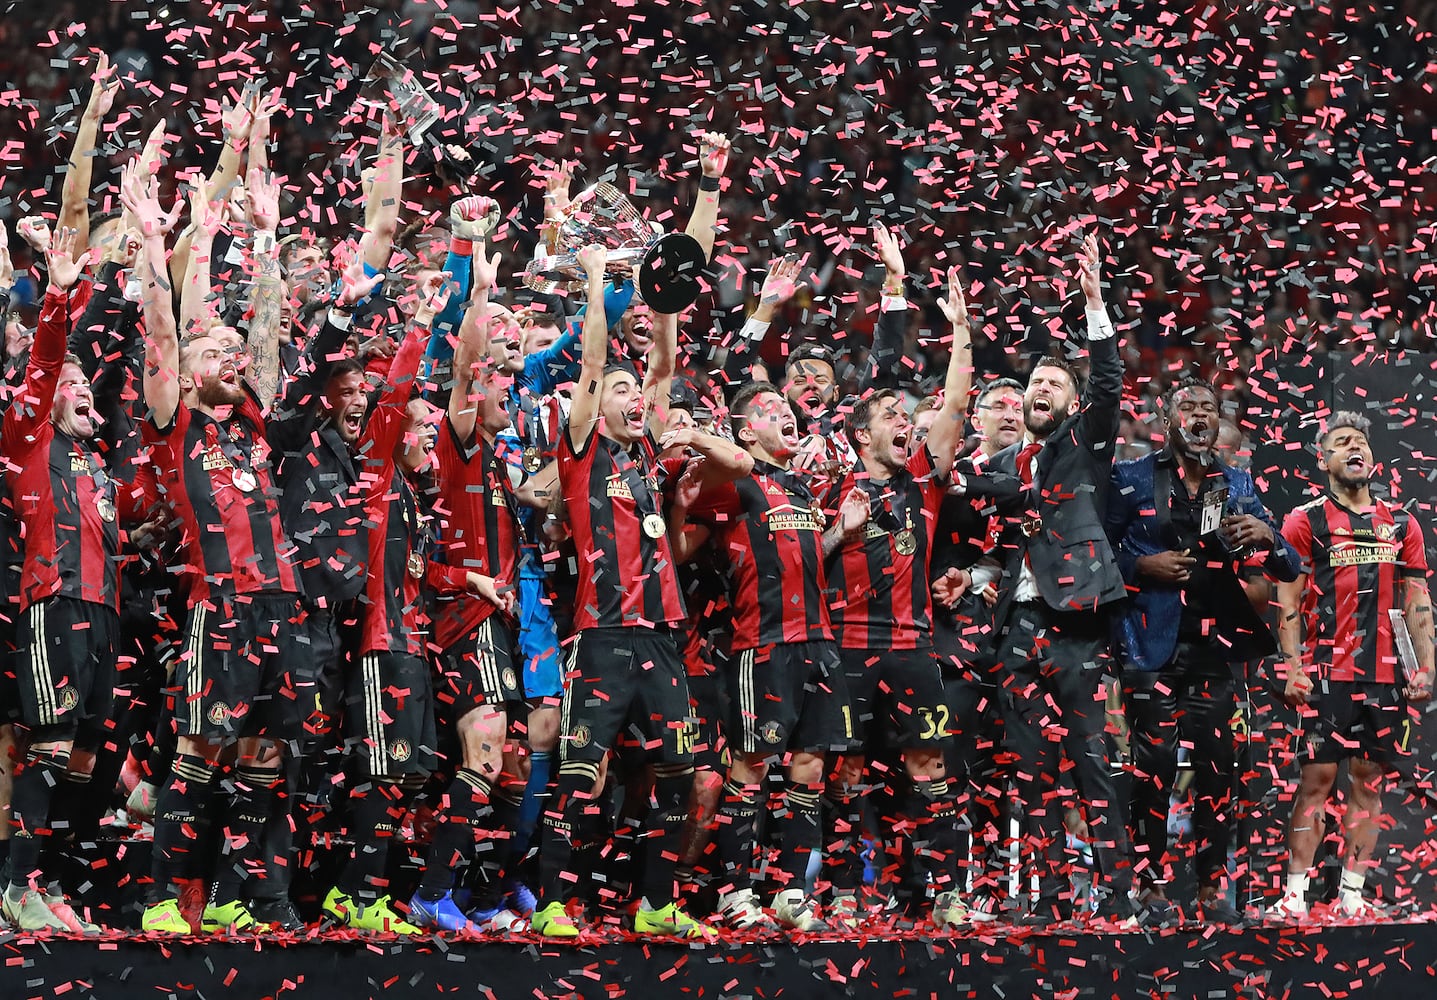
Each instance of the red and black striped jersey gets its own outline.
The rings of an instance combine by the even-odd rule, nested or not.
[[[677,626],[685,621],[686,614],[660,500],[655,443],[646,435],[637,446],[637,458],[618,443],[594,432],[581,452],[574,449],[569,430],[562,434],[557,455],[560,486],[577,550],[577,587],[573,623],[575,632],[586,628],[631,626],[644,627]]]
[[[469,592],[465,582],[470,571],[494,578],[499,589],[516,587],[522,533],[509,476],[510,463],[502,451],[479,434],[471,447],[458,440],[447,417],[440,427],[434,451],[436,467],[437,516],[441,519],[440,542],[446,585],[440,586],[433,612],[435,641],[442,650],[461,640],[498,609],[490,602]]]
[[[279,489],[275,488],[260,406],[247,386],[245,399],[224,422],[180,403],[168,428],[158,428],[150,418],[143,423],[143,437],[150,447],[159,493],[175,514],[191,603],[223,601],[244,593],[301,593],[295,569],[295,549],[282,526],[279,511]]]
[[[127,519],[133,519],[133,505],[126,503],[130,491],[117,488],[100,454],[88,440],[74,439],[56,429],[51,420],[55,395],[66,355],[66,298],[46,294],[20,392],[4,418],[0,442],[7,464],[6,482],[22,532],[23,562],[20,581],[19,610],[52,596],[59,595],[119,609],[119,507],[125,506]]]
[[[733,650],[745,650],[777,644],[832,640],[822,553],[823,516],[807,484],[794,472],[757,461],[750,476],[706,490],[689,513],[690,520],[712,526],[718,537],[719,551],[727,557],[730,597],[734,612]]]
[[[1359,512],[1345,507],[1328,492],[1295,510],[1284,520],[1283,535],[1299,554],[1307,581],[1302,604],[1307,659],[1329,680],[1398,683],[1403,678],[1394,645],[1388,610],[1402,607],[1399,580],[1425,581],[1428,571],[1421,527],[1409,513],[1377,498],[1370,510]]]
[[[932,618],[929,570],[933,532],[946,487],[935,471],[932,456],[925,447],[908,459],[907,467],[891,480],[877,481],[868,472],[861,461],[828,493],[824,506],[828,519],[836,518],[843,500],[855,486],[868,494],[871,514],[861,535],[844,541],[827,565],[830,616],[840,647],[852,649],[925,649],[932,645]]]
[[[418,496],[395,462],[395,453],[407,421],[407,405],[426,341],[410,335],[393,358],[386,389],[369,416],[355,452],[359,488],[363,494],[363,529],[367,535],[366,573],[361,602],[361,653],[403,652],[425,657],[429,622],[422,593],[428,553],[432,540]]]

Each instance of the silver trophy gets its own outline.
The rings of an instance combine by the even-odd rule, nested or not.
[[[360,85],[360,101],[374,107],[389,110],[401,124],[414,145],[421,145],[426,132],[442,118],[443,108],[426,89],[411,70],[397,62],[387,53],[381,52]]]
[[[557,228],[554,253],[536,256],[525,269],[523,282],[529,288],[549,295],[561,288],[573,291],[583,287],[583,271],[578,262],[578,251],[594,243],[606,248],[606,273],[616,279],[637,273],[637,287],[644,300],[660,312],[676,312],[695,301],[699,292],[698,276],[707,262],[697,241],[682,233],[667,233],[644,217],[615,186],[606,182],[590,186],[573,198]]]

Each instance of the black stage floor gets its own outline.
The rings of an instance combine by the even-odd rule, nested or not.
[[[1437,923],[1425,920],[1360,926],[1262,926],[1243,930],[1181,929],[1109,935],[1071,930],[1009,930],[940,938],[909,936],[791,941],[728,941],[696,945],[622,938],[563,946],[522,939],[486,941],[362,939],[330,933],[301,939],[285,937],[164,941],[121,935],[96,939],[0,938],[0,994],[5,1000],[151,998],[388,997],[481,997],[490,1000],[564,1000],[581,997],[601,1000],[833,998],[1052,998],[1058,1000],[1113,998],[1340,998],[1384,994],[1421,1000],[1437,991]]]

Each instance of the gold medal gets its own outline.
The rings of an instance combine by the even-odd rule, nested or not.
[[[895,538],[895,546],[898,553],[905,557],[913,555],[916,551],[917,546],[915,534],[911,529],[906,528],[898,532]]]
[[[103,495],[97,495],[95,499],[96,510],[101,519],[107,522],[114,522],[117,515],[114,503],[107,497]]]
[[[425,559],[419,552],[411,552],[408,557],[407,564],[408,574],[415,579],[422,579],[425,573]]]
[[[530,445],[524,448],[522,454],[522,461],[524,470],[531,475],[538,472],[542,465],[542,457],[539,447]]]
[[[665,519],[655,512],[644,516],[642,524],[644,532],[649,538],[657,540],[665,534],[667,529]]]
[[[258,481],[254,473],[244,469],[236,469],[232,476],[232,483],[235,488],[246,493],[252,492],[258,487]]]

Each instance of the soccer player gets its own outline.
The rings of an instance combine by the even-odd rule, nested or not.
[[[1319,466],[1328,479],[1324,494],[1289,514],[1281,532],[1302,558],[1302,572],[1294,582],[1277,584],[1280,609],[1278,640],[1287,665],[1286,700],[1307,707],[1301,777],[1288,832],[1289,862],[1285,892],[1269,913],[1283,919],[1302,918],[1308,911],[1309,870],[1324,835],[1324,815],[1340,761],[1347,760],[1351,782],[1344,822],[1345,850],[1337,908],[1342,915],[1370,918],[1380,913],[1362,894],[1372,863],[1382,816],[1381,789],[1385,771],[1409,760],[1420,717],[1413,707],[1430,699],[1434,667],[1433,625],[1422,528],[1408,511],[1372,495],[1373,462],[1367,418],[1351,411],[1333,413],[1318,439]],[[1416,662],[1406,660],[1389,612],[1402,610]]]
[[[956,890],[953,852],[940,843],[954,836],[956,819],[942,751],[948,727],[940,672],[933,648],[929,568],[933,529],[962,432],[972,369],[969,319],[956,268],[948,277],[948,295],[939,302],[952,327],[952,350],[941,405],[921,449],[910,456],[907,445],[912,428],[898,391],[882,388],[857,402],[845,425],[858,462],[828,495],[825,505],[830,524],[824,536],[830,609],[845,670],[855,748],[843,759],[828,787],[832,831],[824,830],[829,856],[835,920],[850,926],[859,920],[857,893],[862,870],[856,849],[863,811],[863,774],[869,751],[880,746],[898,751],[900,761],[885,777],[898,816],[888,817],[890,827],[903,827],[909,863],[925,858],[935,894],[932,917],[942,927],[964,919]],[[898,296],[889,309],[904,312],[907,302]]]
[[[50,835],[52,798],[60,782],[86,781],[95,753],[110,724],[119,624],[119,508],[129,491],[118,490],[101,451],[93,443],[98,425],[94,396],[77,357],[65,354],[68,296],[90,254],[72,260],[76,231],[62,228],[46,252],[49,280],[34,341],[16,402],[5,415],[0,443],[11,469],[6,479],[14,509],[23,529],[23,566],[20,580],[17,673],[25,750],[13,784],[14,835],[11,846],[11,875],[3,896],[4,915],[20,930],[98,931],[74,912],[57,883],[47,879],[40,865],[42,846]]]
[[[281,296],[274,233],[279,214],[277,185],[256,168],[249,174],[249,210],[254,228],[254,288],[248,348],[253,359],[244,382],[232,354],[207,335],[179,342],[165,271],[165,235],[179,216],[160,209],[154,180],[130,169],[121,182],[122,199],[142,227],[145,260],[140,266],[147,344],[143,389],[149,415],[143,429],[162,496],[171,508],[183,549],[189,605],[185,642],[175,674],[178,750],[155,811],[154,897],[141,922],[146,931],[187,933],[190,928],[180,910],[178,883],[206,824],[222,749],[237,742],[236,793],[229,812],[220,874],[201,919],[202,930],[246,929],[256,924],[241,896],[264,866],[260,844],[281,778],[280,741],[299,736],[300,722],[291,667],[303,655],[295,638],[301,611],[293,548],[281,525],[260,401],[274,399],[279,376],[278,329]],[[331,322],[353,305],[342,297],[332,309]]]
[[[731,709],[727,730],[731,758],[714,836],[723,871],[719,912],[740,930],[767,922],[752,889],[756,826],[763,809],[768,770],[776,762],[786,766],[787,780],[778,817],[781,829],[780,888],[771,907],[779,923],[806,932],[822,926],[804,888],[808,863],[820,840],[819,816],[826,754],[844,749],[851,737],[844,675],[829,620],[823,562],[823,515],[806,481],[790,468],[801,441],[794,412],[778,388],[766,382],[741,388],[730,405],[730,419],[736,441],[752,456],[754,467],[749,477],[705,491],[685,513],[696,524],[685,535],[677,558],[687,562],[689,550],[717,534],[717,549],[726,562],[734,624],[732,656],[727,665]],[[686,443],[691,429],[670,433],[671,443]]]
[[[348,865],[322,904],[324,912],[345,926],[364,931],[416,934],[422,929],[395,913],[385,877],[389,849],[408,804],[435,767],[437,742],[431,674],[426,646],[430,626],[421,593],[432,537],[419,495],[410,480],[428,463],[432,429],[429,404],[416,396],[414,382],[436,313],[441,312],[450,292],[446,274],[433,274],[421,289],[409,332],[391,364],[385,390],[364,424],[355,452],[367,536],[366,575],[361,605],[358,662],[346,672],[345,727],[365,782],[351,794],[349,828],[354,845]]]
[[[659,449],[650,432],[662,429],[662,414],[654,414],[656,401],[669,399],[677,349],[677,315],[660,313],[655,320],[656,336],[642,385],[627,364],[608,365],[603,307],[604,255],[600,246],[587,246],[579,256],[588,284],[588,308],[583,325],[581,374],[573,391],[569,423],[558,447],[560,487],[578,549],[578,590],[562,715],[559,775],[541,839],[542,900],[532,919],[535,931],[547,937],[576,937],[581,929],[565,911],[577,877],[570,869],[575,833],[593,792],[601,764],[627,720],[632,722],[654,762],[657,829],[648,836],[641,900],[634,922],[637,932],[686,937],[702,936],[707,930],[684,912],[675,898],[674,873],[692,780],[687,687],[676,632],[686,619],[653,456]],[[696,434],[690,445],[705,456],[704,477],[710,481],[739,478],[749,472],[752,460],[729,442]]]

